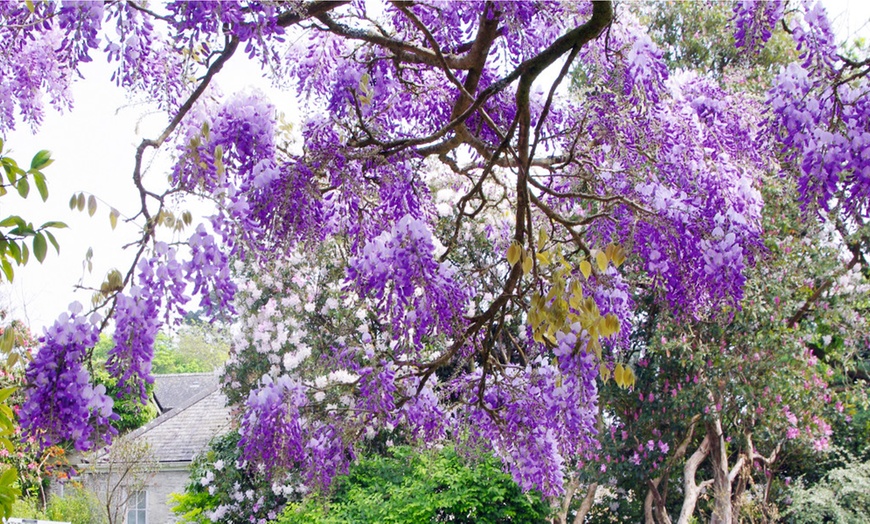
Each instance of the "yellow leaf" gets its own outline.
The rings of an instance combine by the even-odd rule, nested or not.
[[[546,243],[549,239],[548,235],[544,228],[541,228],[539,231],[537,245],[537,250],[542,251]]]
[[[606,254],[602,251],[597,251],[595,254],[595,259],[598,267],[601,272],[606,271],[608,263],[608,258]]]
[[[571,296],[569,300],[569,304],[573,309],[578,310],[580,309],[582,302],[582,297],[579,297],[575,294]]]
[[[607,314],[604,318],[601,329],[602,336],[608,337],[613,334],[618,333],[620,329],[620,324],[618,319],[615,315],[611,314]]]
[[[545,266],[550,264],[550,256],[549,252],[545,251],[541,251],[537,253],[537,259],[540,265],[545,265]]]
[[[525,256],[522,264],[523,272],[524,275],[528,275],[528,273],[532,270],[533,266],[533,260],[529,257]]]
[[[110,223],[111,227],[113,230],[116,228],[119,215],[119,211],[113,208],[112,208],[109,215]]]
[[[607,383],[610,378],[611,374],[610,370],[605,363],[601,363],[599,367],[599,372],[603,382]]]
[[[599,340],[597,336],[591,338],[588,344],[587,348],[591,348],[595,354],[599,361],[602,359],[602,349]]]
[[[620,388],[624,388],[624,369],[621,363],[616,365],[614,372],[614,379],[616,383]]]
[[[579,268],[584,277],[588,280],[591,273],[592,269],[590,262],[585,259],[579,263]]]
[[[624,262],[626,258],[625,250],[620,246],[611,244],[612,248],[611,252],[607,254],[616,268],[619,268]]]
[[[636,383],[636,378],[633,371],[630,367],[626,366],[623,373],[623,379],[626,388],[632,387]]]
[[[510,265],[513,266],[518,262],[521,256],[522,252],[522,248],[515,242],[510,245],[507,251],[507,259]]]

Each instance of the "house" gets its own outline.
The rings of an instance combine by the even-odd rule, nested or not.
[[[202,391],[212,389],[219,385],[219,375],[212,373],[180,373],[178,374],[171,374],[155,375],[153,399],[158,409],[159,414],[165,413],[187,402]]]
[[[83,469],[88,471],[82,482],[105,503],[117,511],[117,521],[129,524],[159,524],[176,522],[168,495],[182,492],[189,479],[189,468],[194,458],[207,447],[211,439],[230,430],[230,410],[226,405],[226,398],[221,392],[216,375],[196,374],[155,376],[155,399],[162,413],[146,425],[118,439],[108,451],[95,459],[94,463]]]

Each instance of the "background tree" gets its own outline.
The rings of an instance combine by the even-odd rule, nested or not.
[[[119,437],[108,451],[89,456],[88,466],[80,472],[88,476],[88,484],[100,501],[102,515],[108,524],[122,524],[126,522],[128,505],[150,482],[157,470],[157,464],[154,458],[149,444]]]

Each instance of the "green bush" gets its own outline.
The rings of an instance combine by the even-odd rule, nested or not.
[[[67,521],[73,524],[105,524],[105,518],[98,499],[94,494],[82,488],[68,488],[63,496],[51,495],[45,513],[47,520]]]
[[[328,497],[314,495],[299,503],[288,504],[277,524],[326,524],[376,522],[393,524],[437,522],[468,523],[537,523],[546,521],[550,508],[537,493],[524,493],[502,469],[499,461],[492,457],[487,457],[474,464],[469,464],[450,447],[437,452],[421,452],[405,446],[391,448],[392,456],[376,456],[363,458],[351,468],[348,475],[337,478],[335,489]]]
[[[47,519],[46,514],[40,510],[37,497],[31,497],[29,496],[16,499],[12,505],[11,514],[12,517],[24,519]]]
[[[792,504],[785,513],[788,522],[795,524],[812,524],[821,523],[844,524],[865,524],[870,514],[870,461],[859,462],[853,461],[845,466],[831,470],[816,484],[806,487],[799,483],[791,489]]]

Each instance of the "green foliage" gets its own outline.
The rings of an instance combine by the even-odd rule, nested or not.
[[[31,251],[40,263],[44,261],[47,253],[47,246],[50,242],[59,254],[59,244],[50,230],[68,227],[63,222],[49,221],[37,227],[16,214],[0,219],[0,272],[0,281],[4,278],[11,282],[14,277],[12,262],[20,266],[26,264],[29,260]],[[5,181],[0,175],[0,198],[8,193],[8,188],[14,188],[21,198],[28,198],[31,183],[36,187],[43,201],[48,199],[48,191],[45,176],[42,170],[50,165],[53,161],[50,156],[50,152],[45,150],[39,151],[33,158],[29,169],[25,170],[12,158],[4,155],[2,139],[0,142],[0,163],[6,176]]]
[[[193,373],[210,373],[222,366],[229,354],[230,338],[227,327],[194,320],[184,322],[173,337],[161,331],[156,336],[152,366],[152,374]],[[102,335],[100,340],[93,350],[93,362],[104,363],[114,343],[110,336]]]
[[[27,496],[16,500],[12,507],[12,515],[17,518],[60,521],[75,524],[104,524],[105,520],[98,498],[92,493],[81,487],[73,486],[67,488],[63,496],[54,494],[50,497],[46,506],[43,510],[38,496]]]
[[[139,396],[138,391],[123,391],[118,388],[117,379],[110,376],[102,367],[94,370],[93,380],[95,384],[103,384],[106,388],[106,392],[115,402],[113,408],[114,412],[119,416],[119,420],[113,421],[111,425],[121,434],[134,430],[146,424],[157,416],[157,410],[153,403],[142,404]],[[146,384],[146,391],[149,399],[153,392],[153,384]]]
[[[826,523],[841,524],[859,524],[867,522],[867,517],[870,513],[870,461],[858,462],[854,461],[841,468],[831,469],[820,482],[808,487],[799,482],[790,491],[792,502],[791,507],[785,512],[786,520],[794,524]]]
[[[4,278],[11,283],[15,277],[12,262],[19,266],[29,263],[31,249],[38,262],[42,263],[46,256],[48,242],[52,244],[59,253],[59,245],[50,229],[67,228],[63,222],[49,221],[38,227],[16,215],[10,215],[0,220],[0,283]],[[26,170],[4,152],[4,142],[0,138],[0,164],[5,174],[5,181],[0,173],[0,198],[9,192],[7,188],[13,188],[21,198],[27,198],[30,192],[31,183],[36,187],[43,201],[48,199],[48,191],[45,176],[42,170],[53,162],[49,151],[45,150],[39,151],[31,160],[30,168]],[[0,473],[0,515],[7,517],[11,515],[12,505],[21,492],[17,482],[18,472],[14,466],[5,463]],[[15,391],[15,387],[8,387],[0,391],[0,448],[8,453],[13,451],[14,445],[10,438],[16,431],[15,417],[7,401]],[[12,351],[15,344],[15,335],[13,330],[7,328],[0,339],[0,349],[6,356],[5,364],[0,363],[5,372],[16,364],[19,356]]]
[[[328,496],[314,495],[299,503],[290,503],[277,522],[281,524],[325,524],[353,522],[409,523],[436,522],[477,523],[532,523],[543,522],[549,514],[549,507],[539,494],[522,492],[495,458],[487,457],[474,464],[468,463],[451,448],[427,452],[401,446],[391,448],[391,456],[376,456],[364,458],[352,467],[348,475],[338,478],[335,492]]]
[[[203,373],[212,372],[221,367],[229,355],[230,341],[230,336],[226,327],[218,324],[212,324],[196,320],[185,321],[172,338],[159,334],[155,349],[154,359],[152,363],[152,373],[157,374],[180,373]]]
[[[99,499],[92,492],[80,487],[72,487],[62,496],[52,495],[48,503],[45,513],[47,519],[57,521],[66,521],[72,524],[103,524],[105,520]]]
[[[670,0],[664,5],[660,2],[651,3],[643,11],[645,21],[649,27],[650,35],[660,46],[665,60],[671,70],[680,69],[711,73],[720,78],[738,69],[747,76],[743,80],[737,79],[741,89],[765,89],[772,77],[780,67],[796,59],[793,39],[778,26],[767,44],[756,53],[736,47],[729,20],[733,17],[732,3],[726,2],[688,2]]]
[[[40,509],[41,505],[37,497],[22,497],[17,499],[16,499],[11,508],[11,515],[17,518],[26,519],[34,519],[43,520],[47,519],[45,512]]]

